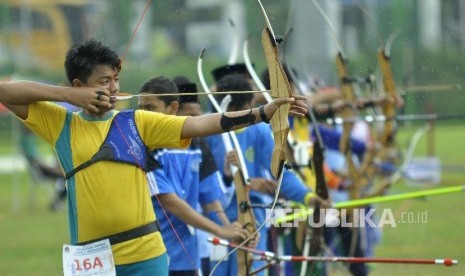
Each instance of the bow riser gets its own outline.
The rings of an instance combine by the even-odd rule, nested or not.
[[[329,194],[326,183],[324,172],[324,157],[322,147],[317,139],[314,143],[313,152],[313,159],[314,169],[316,180],[316,186],[315,193],[321,198],[325,200],[329,199]],[[311,239],[310,237],[311,244],[309,256],[318,256],[321,250],[321,244],[324,243],[324,226],[320,227],[312,227],[311,230]],[[313,220],[316,225],[320,225],[319,224],[321,220],[320,211],[321,205],[317,202],[314,207]],[[313,273],[315,269],[314,263],[310,268]]]
[[[378,60],[383,77],[383,81],[384,89],[389,96],[395,99],[396,95],[396,88],[391,68],[390,59],[386,54],[384,50],[380,50],[378,53]],[[386,122],[383,133],[381,137],[381,142],[384,147],[391,145],[393,142],[393,136],[395,125],[395,121]],[[382,107],[384,117],[395,117],[396,113],[395,106],[387,100]]]
[[[240,170],[234,175],[233,182],[239,185],[235,185],[237,201],[238,209],[238,221],[250,234],[256,232],[255,219],[250,207],[249,194],[250,186],[245,184],[241,185],[238,183],[241,183],[243,178],[241,170]],[[252,265],[253,259],[251,254],[245,251],[239,250],[237,253],[238,275],[248,275]]]
[[[338,73],[340,80],[340,86],[341,92],[344,102],[349,103],[353,103],[355,100],[355,94],[353,90],[352,85],[348,80],[348,75],[346,65],[346,61],[340,52],[336,57],[336,69]],[[339,150],[344,154],[351,149],[349,149],[350,134],[354,123],[349,122],[345,122],[343,125],[343,133],[340,142]],[[346,118],[355,117],[354,111],[352,107],[347,105],[341,110],[340,115],[342,118]]]

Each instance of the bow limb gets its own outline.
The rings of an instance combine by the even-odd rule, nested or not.
[[[239,169],[235,166],[231,166],[231,171],[233,175],[233,182],[235,186],[238,209],[238,221],[249,233],[253,233],[244,243],[244,244],[254,236],[256,232],[256,224],[252,209],[250,207],[249,193],[250,185],[250,180],[240,145],[234,131],[229,131],[231,132],[221,134],[222,140],[224,144],[226,152],[231,152],[234,148],[237,152],[239,161]],[[197,68],[198,76],[202,86],[206,93],[211,103],[218,113],[223,113],[224,111],[213,95],[208,86],[203,75],[202,64],[205,49],[203,49],[198,59]],[[251,270],[253,260],[251,254],[245,251],[237,251],[238,275],[248,275]],[[228,257],[236,251],[232,250],[220,260],[216,266],[212,269],[211,274],[212,275],[220,263],[228,258]]]
[[[268,90],[260,79],[253,66],[251,62],[248,50],[249,41],[247,38],[244,42],[243,47],[243,56],[244,62],[248,71],[254,82],[257,86],[259,90],[264,91]],[[268,103],[272,101],[271,95],[267,92],[263,92],[263,94],[265,98]]]
[[[229,19],[228,21],[232,28],[234,33],[234,40],[232,50],[229,57],[227,64],[229,65],[236,64],[240,49],[240,43],[239,34],[234,22],[232,19]]]
[[[390,60],[390,51],[394,38],[396,33],[390,37],[384,48],[380,49],[378,52],[378,61],[381,71],[383,78],[383,84],[385,92],[389,97],[390,99],[385,102],[382,107],[383,115],[389,118],[395,117],[396,113],[395,102],[397,95],[397,91],[392,71]],[[391,121],[386,121],[382,135],[380,140],[384,148],[385,147],[389,147],[394,145],[395,120],[389,120]]]
[[[430,129],[430,125],[425,123],[425,126],[417,130],[410,141],[404,159],[402,163],[399,167],[392,175],[386,178],[381,181],[381,185],[376,189],[366,196],[371,197],[380,196],[384,194],[386,189],[392,184],[398,181],[404,174],[413,157],[415,150],[417,144],[422,136],[426,134]]]
[[[267,103],[271,102],[273,100],[268,90],[260,79],[252,65],[249,55],[248,48],[249,43],[247,38],[243,45],[243,56],[244,62],[248,71],[254,82],[256,84],[260,91],[263,91],[263,95]],[[287,138],[287,143],[291,151],[295,157],[296,147],[299,143],[293,137],[292,133],[289,131]],[[306,175],[299,170],[295,172],[297,172],[302,179],[307,179]],[[297,164],[296,163],[297,167],[301,164]],[[298,158],[293,158],[296,159]]]
[[[319,158],[317,162],[319,166],[315,166],[317,182],[316,187],[316,194],[324,199],[328,199],[328,193],[323,171],[323,156],[321,147],[323,146],[322,139],[317,127],[316,131],[319,143],[315,143],[313,147],[318,147],[316,158]],[[262,35],[262,40],[265,50],[265,54],[267,54],[267,64],[273,63],[276,64],[276,60],[280,64],[279,60],[277,60],[278,53],[276,49],[276,43],[268,35],[273,32],[267,32],[265,29]],[[323,228],[316,229],[312,229],[310,242],[311,246],[311,252],[312,256],[316,256],[320,252],[323,235]],[[244,60],[250,74],[255,81],[257,85],[262,91],[265,88],[255,72],[250,60],[248,53],[248,44],[247,40],[244,44]],[[288,132],[287,141],[293,151],[296,143],[295,143],[290,133]],[[313,124],[316,126],[316,120],[312,109],[310,106],[308,112]],[[282,67],[281,70],[277,69],[284,75],[279,80],[284,81],[288,83]],[[307,263],[303,263],[301,267],[302,268],[301,272],[305,273],[306,269]],[[319,223],[320,219],[319,212],[318,210],[318,217],[314,217],[315,222]],[[292,82],[297,83],[295,75],[291,74]],[[269,101],[271,101],[271,96],[267,93],[265,93],[265,98],[269,97]],[[270,81],[272,80],[271,69],[270,71]],[[290,89],[288,93],[292,94],[292,90]],[[282,119],[287,121],[287,116]],[[312,265],[312,270],[314,270],[314,265]],[[271,89],[273,93],[273,85]],[[302,178],[305,178],[302,173]],[[303,233],[307,231],[306,230],[301,232]]]
[[[293,95],[291,87],[287,79],[282,66],[279,60],[276,41],[270,26],[269,26],[262,31],[262,43],[266,58],[269,71],[271,91],[271,96],[276,98],[283,97],[289,97]],[[285,148],[289,131],[288,115],[290,107],[288,103],[284,105],[280,106],[272,118],[270,123],[273,130],[275,144],[274,145],[271,167],[271,171],[274,177],[278,179],[283,172],[285,160]]]
[[[378,51],[378,62],[381,69],[383,80],[383,84],[385,92],[390,99],[386,100],[382,106],[382,111],[384,116],[388,118],[394,118],[396,115],[396,110],[395,103],[397,96],[397,90],[392,71],[390,59],[390,53],[391,47],[393,42],[396,37],[397,32],[390,36],[386,44],[383,48]],[[394,137],[396,128],[396,124],[395,120],[386,120],[384,127],[383,132],[380,137],[380,142],[383,149],[384,154],[383,159],[385,159],[388,151],[396,147]]]
[[[260,79],[252,65],[249,55],[248,48],[248,43],[249,45],[248,39],[246,39],[243,45],[243,54],[244,62],[248,71],[254,82],[257,86],[263,93],[264,97],[268,104],[269,103],[273,100],[273,99],[268,91],[268,90]],[[294,139],[291,133],[288,133],[287,140],[289,146],[293,151],[297,143]]]
[[[292,89],[279,59],[278,51],[277,47],[278,41],[282,41],[282,38],[277,38],[274,34],[272,27],[265,10],[260,0],[257,0],[265,20],[266,26],[262,32],[261,39],[269,72],[270,86],[270,94],[272,98],[287,97],[292,97],[293,93]],[[289,117],[290,104],[285,104],[280,106],[273,116],[270,122],[274,138],[274,145],[270,169],[272,174],[278,181],[278,185],[274,200],[270,214],[259,228],[263,227],[271,214],[279,195],[286,159],[285,152],[289,129],[288,115]]]

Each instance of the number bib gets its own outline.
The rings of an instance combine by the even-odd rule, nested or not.
[[[116,272],[110,243],[108,239],[82,246],[63,245],[63,264],[64,276],[79,275],[79,276],[96,275],[108,276],[112,275],[116,275]]]

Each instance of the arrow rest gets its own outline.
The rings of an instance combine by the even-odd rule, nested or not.
[[[246,201],[242,201],[239,203],[238,204],[241,212],[244,213],[246,212],[251,208],[250,204]]]

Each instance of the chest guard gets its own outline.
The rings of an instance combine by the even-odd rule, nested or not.
[[[83,163],[66,174],[66,179],[68,179],[79,171],[92,165],[100,161],[110,161],[130,164],[139,167],[145,172],[153,171],[161,166],[153,157],[149,152],[147,147],[143,142],[137,129],[134,118],[135,110],[120,111],[113,119],[107,136],[97,152],[93,156],[91,159]]]

